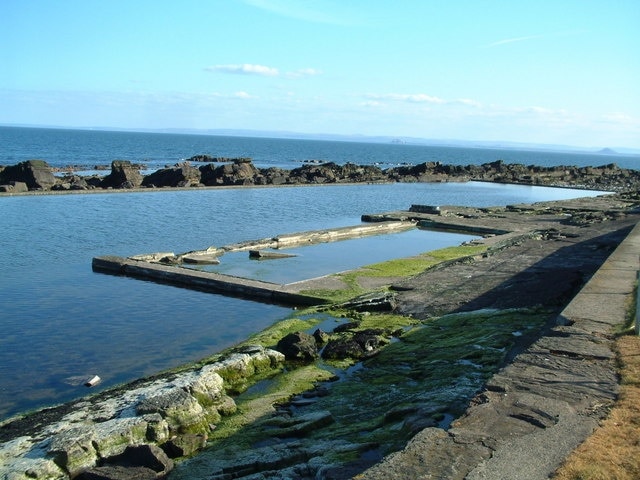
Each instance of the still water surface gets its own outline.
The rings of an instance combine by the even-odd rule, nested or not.
[[[3,233],[0,261],[4,267],[0,281],[0,419],[30,409],[76,398],[88,392],[77,381],[95,372],[103,378],[100,389],[193,361],[232,345],[290,313],[290,309],[125,278],[95,273],[90,269],[93,256],[112,254],[125,256],[160,251],[182,252],[292,232],[359,224],[361,214],[408,208],[413,203],[440,205],[453,204],[485,206],[592,195],[598,192],[476,183],[463,184],[409,184],[239,189],[48,196],[0,197],[0,227]],[[389,250],[380,238],[351,249],[329,244],[317,253],[323,260],[310,262],[311,267],[295,267],[304,278],[389,258]],[[467,236],[412,232],[399,245],[403,251],[426,251],[466,240]],[[287,281],[272,263],[275,274],[271,281]]]

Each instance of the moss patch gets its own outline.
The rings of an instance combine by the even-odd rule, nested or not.
[[[335,274],[347,287],[342,289],[321,289],[305,290],[300,293],[325,299],[330,302],[335,303],[343,302],[362,294],[366,292],[359,280],[365,277],[387,277],[395,279],[414,276],[434,266],[443,262],[479,255],[487,250],[486,245],[463,245],[465,246],[450,247],[407,258],[396,259],[374,264],[352,271]]]

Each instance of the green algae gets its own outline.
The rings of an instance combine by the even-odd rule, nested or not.
[[[268,445],[279,441],[275,422],[295,422],[295,418],[329,413],[331,419],[297,439],[305,449],[327,444],[323,457],[327,463],[344,464],[357,461],[364,454],[383,455],[401,448],[419,430],[432,426],[446,428],[449,422],[464,412],[470,400],[503,363],[520,338],[530,336],[542,329],[550,314],[544,310],[487,310],[445,315],[425,322],[399,315],[350,311],[335,303],[297,311],[289,317],[250,337],[245,343],[273,348],[286,334],[297,331],[311,331],[321,325],[350,321],[352,332],[379,328],[398,337],[380,349],[376,355],[366,360],[318,361],[310,365],[287,364],[284,368],[252,377],[241,394],[236,397],[237,411],[221,421],[210,435],[210,443],[202,462],[227,461],[261,445]],[[343,302],[368,291],[358,281],[363,277],[386,277],[395,279],[413,276],[444,262],[470,259],[486,252],[486,247],[474,245],[443,249],[408,259],[392,260],[338,275],[348,287],[341,290],[328,290],[322,293],[328,300]],[[300,407],[290,407],[291,400],[303,392],[313,392],[320,385],[330,393],[325,396],[312,396],[314,400]],[[342,450],[331,447],[338,441],[349,447]],[[383,292],[387,287],[377,287]]]
[[[286,403],[295,395],[313,389],[317,384],[331,380],[335,377],[333,373],[316,365],[308,365],[283,371],[269,379],[263,380],[264,384],[261,388],[253,390],[249,389],[236,398],[237,412],[223,421],[210,435],[210,440],[224,440],[244,428],[240,436],[233,439],[232,444],[242,447],[247,446],[261,439],[264,435],[260,426],[260,421],[270,417],[275,411],[274,405]],[[252,424],[254,428],[245,428]]]
[[[367,276],[387,276],[391,277],[400,276],[404,277],[416,275],[442,262],[478,255],[487,250],[487,247],[483,245],[461,245],[463,246],[450,247],[425,253],[414,257],[396,259],[367,266],[363,270]]]
[[[296,419],[330,414],[330,419],[295,440],[304,448],[317,451],[319,445],[328,445],[323,454],[323,462],[337,464],[356,463],[363,454],[384,455],[401,448],[418,431],[427,427],[446,427],[451,420],[463,413],[470,400],[500,366],[521,337],[529,336],[543,328],[550,314],[546,310],[487,310],[450,314],[424,322],[396,315],[380,314],[353,314],[357,324],[355,330],[404,327],[405,331],[399,338],[381,349],[377,355],[363,362],[328,363],[321,360],[311,365],[299,366],[291,365],[255,390],[250,389],[237,398],[238,413],[224,419],[210,437],[210,447],[202,458],[202,462],[228,461],[258,446],[281,442],[277,438],[284,430],[277,425],[295,424]],[[313,400],[306,406],[292,407],[288,403],[297,394],[314,391],[320,385],[329,393],[325,396],[312,396]],[[312,315],[310,319],[287,323],[289,329],[321,318]],[[341,450],[329,446],[337,442],[349,447]]]
[[[370,291],[360,285],[363,278],[374,278],[387,277],[396,281],[401,278],[408,278],[421,273],[428,269],[445,262],[474,257],[487,251],[488,247],[484,245],[461,245],[463,246],[450,247],[425,253],[412,257],[396,259],[370,265],[351,271],[335,274],[347,287],[340,289],[313,289],[305,290],[299,293],[324,299],[332,303],[341,303]],[[377,290],[385,290],[387,287],[381,287]]]

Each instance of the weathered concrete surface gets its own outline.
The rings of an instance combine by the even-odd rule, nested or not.
[[[115,256],[94,257],[92,264],[93,271],[122,275],[151,280],[183,287],[231,295],[253,300],[259,300],[270,303],[296,305],[315,305],[325,303],[324,299],[289,291],[284,286],[272,283],[231,276],[212,272],[206,272]]]
[[[564,226],[555,241],[524,240],[507,255],[496,255],[481,261],[483,272],[465,265],[450,266],[444,271],[427,272],[403,285],[414,290],[398,292],[403,312],[425,317],[447,310],[464,310],[482,308],[506,308],[528,304],[547,298],[565,307],[544,335],[518,355],[487,383],[486,389],[473,400],[465,415],[454,422],[449,430],[429,428],[416,435],[404,449],[389,456],[357,477],[364,479],[485,479],[536,480],[549,478],[570,452],[590,435],[615,401],[618,387],[615,358],[612,348],[612,328],[625,322],[640,262],[640,226],[635,226],[639,216],[632,212],[624,218],[583,227]],[[573,299],[568,298],[570,282],[581,280],[584,275],[589,281]],[[454,291],[455,295],[446,294],[445,290]],[[603,256],[606,260],[598,269]]]
[[[216,263],[215,259],[224,253],[242,251],[256,252],[258,248],[280,249],[296,246],[338,241],[367,236],[398,232],[415,228],[415,222],[394,220],[367,224],[281,235],[270,238],[232,244],[217,248],[213,247],[200,251],[193,251],[177,255],[172,252],[162,252],[136,255],[128,258],[107,255],[93,258],[92,265],[94,271],[128,276],[153,280],[185,287],[232,295],[255,300],[298,306],[303,305],[315,305],[325,303],[324,299],[299,293],[301,289],[298,284],[283,285],[211,272],[180,268],[175,264],[186,263]],[[285,254],[273,253],[274,257],[289,256]],[[259,257],[269,254],[263,252]]]

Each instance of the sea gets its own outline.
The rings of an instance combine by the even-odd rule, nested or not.
[[[156,252],[183,252],[295,232],[359,224],[361,215],[408,208],[411,204],[489,206],[589,196],[605,193],[582,190],[470,182],[464,183],[348,185],[209,189],[64,195],[0,196],[0,228],[2,232],[0,291],[0,420],[40,408],[54,405],[207,357],[235,344],[275,322],[296,314],[292,308],[92,272],[91,258],[102,255],[126,256]],[[632,169],[640,158],[629,156],[422,146],[416,145],[84,130],[0,127],[0,165],[11,165],[30,159],[42,159],[54,167],[76,166],[84,172],[117,159],[141,163],[149,170],[170,166],[199,153],[222,157],[251,157],[257,167],[294,168],[309,160],[389,166],[436,161],[451,164],[480,164],[501,159],[509,163],[591,166],[613,163]],[[243,256],[222,257],[219,269],[224,273],[286,284],[393,258],[460,244],[474,238],[468,235],[414,230],[402,233],[299,248],[289,263],[253,261]],[[83,386],[84,381],[97,374],[103,381],[91,390]]]

